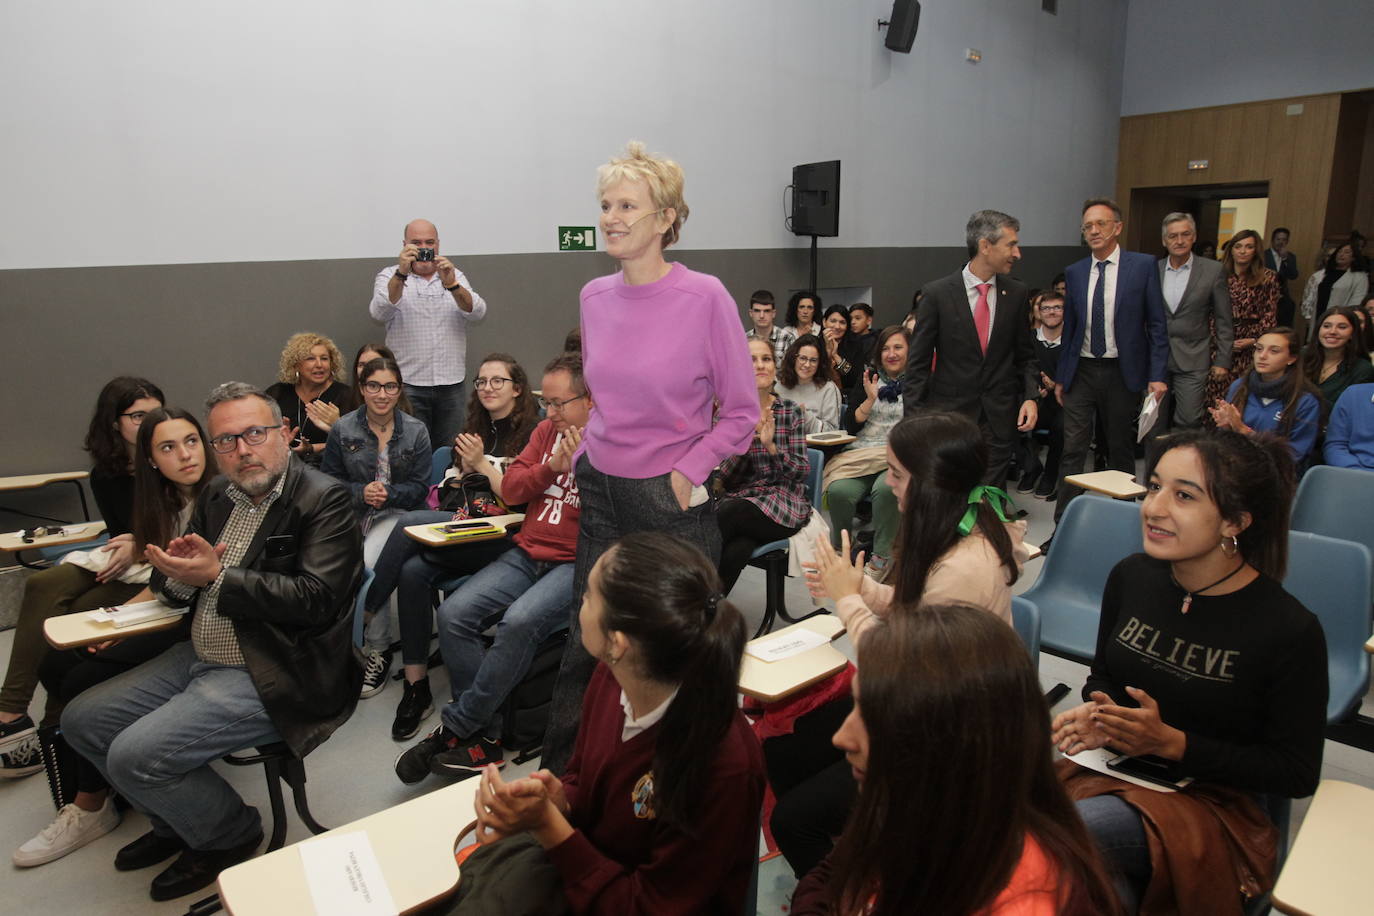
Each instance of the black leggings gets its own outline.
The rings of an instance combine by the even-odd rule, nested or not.
[[[831,739],[853,707],[853,699],[846,695],[797,718],[792,734],[766,739],[763,746],[769,781],[777,801],[770,820],[770,828],[778,847],[798,878],[807,874],[831,851],[835,837],[842,832],[857,793],[857,785],[842,752],[833,746]]]
[[[726,596],[730,593],[755,550],[763,544],[788,538],[797,533],[802,526],[787,527],[779,524],[771,519],[751,501],[743,498],[728,497],[720,501],[717,510],[717,518],[722,540],[721,557],[719,569]]]

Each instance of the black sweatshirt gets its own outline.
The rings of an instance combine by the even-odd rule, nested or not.
[[[1179,612],[1186,592],[1172,581],[1169,564],[1140,553],[1121,561],[1111,572],[1105,589],[1095,657],[1083,696],[1102,690],[1123,706],[1139,706],[1125,691],[1126,685],[1143,689],[1158,702],[1163,722],[1187,733],[1186,755],[1175,767],[1176,773],[1245,790],[1299,798],[1313,793],[1319,781],[1328,690],[1326,646],[1319,620],[1274,580],[1263,574],[1241,590],[1221,596],[1195,596],[1187,615]]]

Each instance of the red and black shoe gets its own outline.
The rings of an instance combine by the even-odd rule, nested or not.
[[[455,745],[436,754],[430,760],[430,772],[436,775],[454,777],[461,777],[473,775],[492,763],[501,769],[505,764],[502,747],[499,743],[483,736],[477,735],[465,740],[458,740]]]

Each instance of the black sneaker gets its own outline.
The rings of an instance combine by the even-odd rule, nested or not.
[[[417,744],[399,755],[394,764],[396,774],[403,783],[410,785],[420,782],[431,772],[431,761],[436,755],[459,745],[459,738],[441,724]]]
[[[421,724],[434,710],[428,677],[416,682],[405,682],[403,686],[404,693],[399,703],[392,728],[393,740],[401,741],[411,739],[418,731]]]
[[[30,716],[24,714],[14,721],[0,724],[0,752],[8,751],[15,745],[19,744],[26,738],[36,733],[35,725]]]
[[[389,649],[382,652],[373,651],[369,653],[364,673],[364,677],[360,691],[360,698],[366,698],[372,696],[381,691],[385,686],[390,669],[393,653]]]
[[[499,768],[503,768],[505,763],[501,744],[481,735],[459,742],[456,746],[442,750],[433,756],[430,762],[430,772],[443,776],[470,776],[480,771],[489,764],[494,764]]]
[[[31,734],[13,743],[5,752],[0,754],[0,778],[22,778],[44,770],[40,741],[36,734]]]
[[[1040,476],[1038,473],[1027,472],[1021,479],[1016,489],[1017,493],[1028,493],[1033,491]]]

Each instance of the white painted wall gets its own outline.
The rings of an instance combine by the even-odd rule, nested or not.
[[[403,4],[348,0],[120,0],[9,0],[1,5],[0,112],[6,147],[0,178],[0,268],[17,268],[370,257],[395,252],[405,220],[422,215],[436,220],[449,253],[519,253],[555,250],[556,225],[595,222],[594,169],[632,137],[683,162],[692,214],[681,247],[727,249],[802,245],[782,225],[783,189],[796,162],[843,159],[841,238],[822,244],[863,247],[959,244],[969,211],[993,206],[1021,217],[1025,244],[1074,244],[1079,200],[1113,187],[1127,0],[1069,0],[1051,17],[1031,1],[927,0],[912,55],[886,52],[874,23],[890,11],[890,0],[695,0],[690,4],[599,0],[410,0]],[[984,52],[978,67],[961,59],[970,45]]]
[[[1374,57],[1370,41],[1374,10],[1367,0],[1135,0],[1130,2],[1121,115],[1126,116],[1305,95],[1374,88]]]

